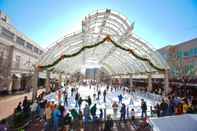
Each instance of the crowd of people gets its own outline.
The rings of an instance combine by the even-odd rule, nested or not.
[[[103,102],[106,102],[106,98],[107,92],[114,90],[119,90],[112,87],[111,86],[111,90],[108,84],[103,92],[101,92],[97,85],[97,94],[93,94],[93,100],[89,95],[87,99],[82,99],[82,98],[79,93],[77,88],[68,88],[66,87],[64,91],[58,90],[56,91],[58,102],[58,103],[53,102],[55,101],[48,101],[44,98],[45,94],[44,92],[39,95],[36,100],[32,103],[28,100],[26,96],[25,97],[23,101],[24,102],[19,102],[18,106],[16,107],[15,112],[22,112],[26,114],[31,114],[32,119],[36,117],[38,115],[40,119],[45,121],[45,130],[48,131],[52,130],[55,131],[61,128],[81,128],[87,126],[89,122],[97,123],[105,121],[104,122],[105,124],[104,129],[105,131],[109,131],[112,129],[113,125],[113,120],[119,120],[125,123],[127,119],[129,119],[133,121],[135,120],[135,111],[133,108],[131,109],[124,103],[122,102],[123,96],[121,93],[118,97],[118,102],[114,101],[112,104],[113,112],[113,114],[106,114],[106,109],[97,108],[97,104],[92,102],[95,98],[97,100],[101,99],[101,94],[102,96]],[[142,117],[146,117],[147,115],[147,108],[146,103],[142,98],[142,105],[141,103],[142,113]],[[67,108],[68,106],[68,98],[70,97],[74,97],[75,101],[75,108],[69,109],[71,108]],[[84,108],[81,108],[81,105],[84,100],[86,104]],[[121,90],[129,92],[132,92],[126,88],[122,88]],[[61,102],[62,94],[64,99],[64,104],[61,103]],[[118,113],[120,113],[120,117],[116,117]],[[70,90],[70,94],[67,92]]]
[[[85,128],[90,122],[95,123],[104,123],[104,131],[108,131],[112,130],[113,126],[113,121],[118,120],[121,122],[125,122],[129,119],[131,121],[135,121],[136,115],[135,109],[130,107],[122,101],[123,99],[123,94],[118,94],[118,101],[114,101],[111,105],[113,110],[113,114],[106,114],[106,109],[97,108],[97,104],[92,101],[103,99],[103,101],[105,104],[108,93],[113,91],[122,90],[123,93],[126,92],[131,94],[136,91],[128,88],[122,87],[115,87],[107,85],[106,86],[105,90],[101,91],[98,85],[92,87],[90,83],[89,88],[95,88],[96,93],[92,94],[93,97],[88,96],[87,99],[82,98],[77,88],[73,86],[69,88],[68,86],[62,87],[66,89],[64,90],[59,89],[56,92],[58,102],[52,101],[48,101],[43,97],[47,94],[45,92],[41,93],[32,103],[25,95],[23,102],[19,102],[19,103],[15,110],[15,113],[22,112],[28,116],[29,114],[32,119],[38,117],[42,121],[44,121],[45,125],[44,127],[46,131],[51,131],[49,130],[56,131],[62,129],[68,130],[70,128],[74,129]],[[172,115],[187,113],[192,111],[192,97],[182,99],[178,97],[173,96],[169,96],[169,97],[162,99],[162,101],[151,108],[151,116],[156,113],[158,117]],[[145,100],[141,98],[141,118],[147,118],[147,112],[148,108]],[[69,103],[68,100],[70,97],[74,97],[75,108],[68,108]],[[85,100],[85,107],[82,108],[82,104]],[[131,96],[130,105],[134,101]],[[62,105],[62,98],[64,99]],[[116,114],[120,114],[119,116]]]
[[[194,109],[193,110],[192,100],[193,102],[193,97],[190,96],[186,98],[182,98],[173,96],[169,96],[164,99],[162,99],[161,103],[157,103],[152,110],[153,113],[157,114],[158,117],[165,116],[178,115],[186,113],[192,113]]]

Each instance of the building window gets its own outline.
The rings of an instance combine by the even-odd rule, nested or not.
[[[24,40],[19,37],[17,37],[16,42],[18,44],[22,46],[24,46],[25,40]]]
[[[43,51],[40,50],[40,54],[39,52],[40,55],[43,54]]]
[[[2,65],[3,65],[4,53],[3,51],[0,51],[0,68],[1,66]]]
[[[177,57],[179,58],[183,58],[184,54],[184,52],[180,50],[180,51],[177,52]]]
[[[31,50],[32,50],[33,46],[29,43],[26,43],[26,47]]]
[[[194,56],[197,56],[197,48],[194,48]]]
[[[34,47],[34,52],[38,54],[39,52],[38,48],[36,47]]]
[[[17,68],[17,70],[20,66],[20,61],[21,57],[17,55],[16,57],[15,68]]]
[[[186,50],[184,53],[184,57],[188,57],[189,55],[189,54]]]
[[[4,56],[4,52],[2,51],[0,51],[0,58],[3,58]]]
[[[14,36],[14,33],[13,33],[8,30],[4,28],[2,28],[2,35],[6,38],[10,40],[13,40]]]
[[[194,56],[194,48],[193,48],[189,50],[189,56],[192,57]]]

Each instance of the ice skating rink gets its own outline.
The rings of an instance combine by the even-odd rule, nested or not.
[[[85,100],[87,100],[88,96],[90,96],[92,100],[92,105],[96,104],[97,106],[97,114],[99,114],[99,109],[106,109],[106,113],[107,115],[110,114],[112,115],[113,119],[119,119],[120,115],[121,102],[120,104],[119,101],[118,97],[121,93],[123,97],[122,103],[124,103],[129,110],[129,113],[133,107],[134,111],[135,109],[135,115],[138,117],[142,116],[141,115],[141,99],[144,99],[147,105],[147,114],[149,117],[150,113],[150,106],[153,106],[157,104],[162,98],[161,96],[149,93],[141,92],[140,91],[130,92],[125,91],[122,89],[127,87],[122,87],[121,89],[117,89],[113,88],[112,92],[111,90],[111,86],[108,91],[107,89],[106,102],[104,102],[103,93],[103,92],[106,88],[106,86],[99,86],[98,89],[99,91],[100,89],[101,93],[99,100],[93,97],[93,94],[96,94],[96,98],[97,98],[97,87],[95,86],[85,86],[74,86],[76,88],[78,88],[78,92],[84,101],[82,102],[81,109],[83,112],[83,109],[87,103]],[[63,91],[66,90],[67,90],[68,94],[68,106],[65,105],[65,109],[71,109],[75,108],[75,109],[79,110],[79,107],[75,107],[75,97],[76,91],[72,97],[71,94],[71,89],[73,86],[68,86],[59,90],[62,92],[60,103],[63,105],[64,103],[64,98]],[[51,93],[43,98],[47,100],[50,101],[54,101],[57,105],[58,103],[58,91]],[[114,116],[112,106],[113,102],[117,102],[119,106],[118,107],[118,112],[116,116]],[[127,117],[131,115],[127,113]]]

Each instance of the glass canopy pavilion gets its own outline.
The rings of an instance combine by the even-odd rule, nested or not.
[[[167,77],[167,75],[165,75],[169,68],[168,64],[166,62],[154,48],[149,43],[142,39],[133,32],[134,27],[134,23],[130,23],[126,17],[116,12],[106,9],[108,10],[100,10],[96,12],[89,14],[82,22],[82,28],[80,32],[75,32],[71,34],[65,36],[61,39],[57,41],[49,47],[38,62],[37,69],[44,69],[67,73],[71,74],[81,70],[82,67],[87,64],[87,61],[94,61],[110,75],[112,76],[125,75],[132,76],[141,74],[145,75],[150,76],[150,74],[165,74],[162,76]],[[166,78],[166,87],[168,83],[168,78]]]

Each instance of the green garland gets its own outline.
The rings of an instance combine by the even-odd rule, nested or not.
[[[101,41],[93,45],[88,45],[83,47],[78,51],[72,54],[63,55],[60,57],[55,61],[51,64],[45,65],[38,65],[38,68],[43,69],[51,68],[52,67],[59,63],[60,61],[66,58],[69,58],[77,56],[79,54],[84,51],[84,50],[93,48],[98,46],[102,44],[106,41],[110,42],[116,47],[122,50],[126,51],[130,53],[136,58],[141,60],[144,61],[148,62],[150,65],[150,66],[159,71],[165,71],[165,69],[163,68],[158,67],[152,63],[149,59],[141,57],[142,56],[138,56],[137,53],[136,55],[132,49],[124,48],[123,46],[119,45],[110,38],[110,36],[105,37],[102,41]]]

